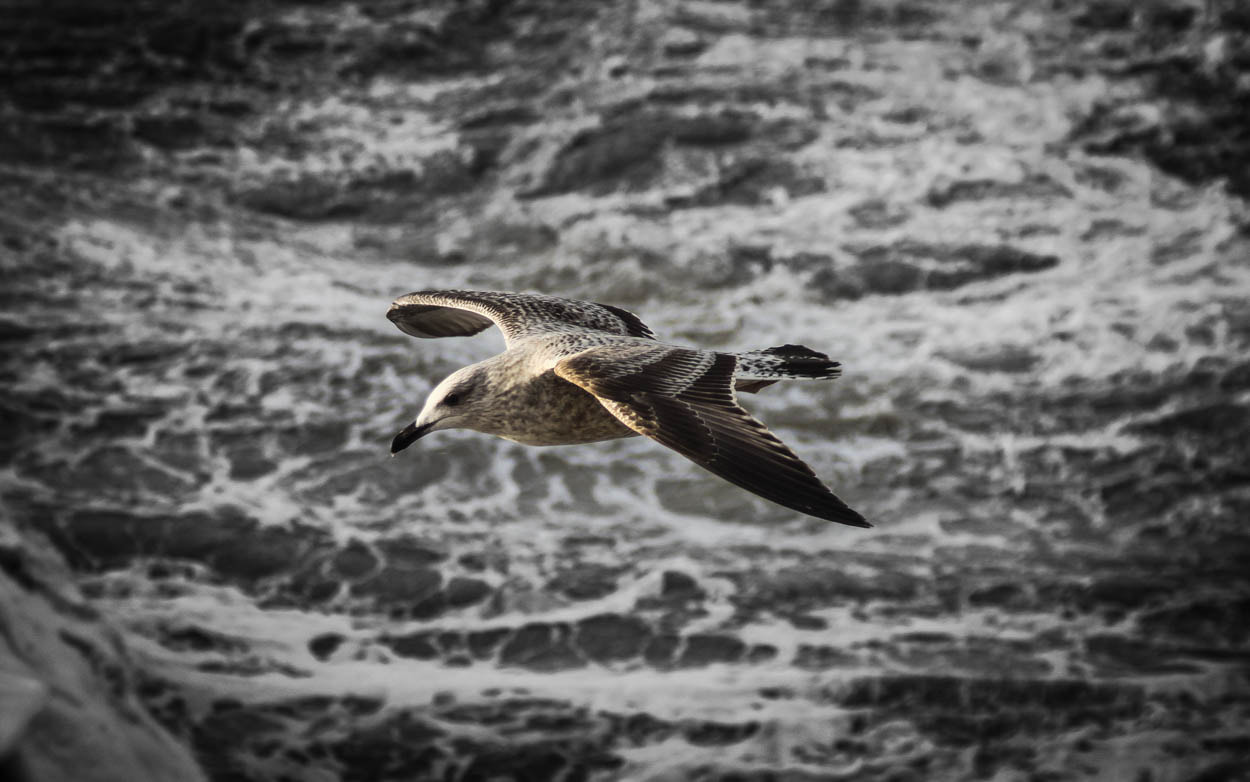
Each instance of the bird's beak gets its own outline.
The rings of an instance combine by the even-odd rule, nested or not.
[[[405,449],[430,431],[433,427],[433,423],[428,423],[419,425],[415,422],[406,427],[397,434],[393,440],[391,445],[390,452],[392,456]]]

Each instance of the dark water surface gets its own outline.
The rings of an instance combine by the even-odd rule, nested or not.
[[[120,686],[183,743],[211,780],[629,779],[633,780],[1250,779],[1250,499],[1250,17],[1235,3],[652,2],[592,5],[527,0],[486,3],[9,4],[6,13],[1,167],[0,478],[7,667],[33,671],[40,655],[92,655],[85,641],[32,652],[39,580],[23,562],[48,539],[73,568],[83,610],[121,629]],[[382,317],[395,294],[437,287],[531,290],[613,303],[636,311],[663,339],[731,350],[800,342],[843,360],[842,381],[778,385],[744,401],[877,527],[865,532],[795,515],[725,484],[648,440],[537,450],[468,433],[439,433],[391,460],[386,446],[444,374],[501,349],[500,336],[414,342]],[[78,615],[51,599],[47,615]]]

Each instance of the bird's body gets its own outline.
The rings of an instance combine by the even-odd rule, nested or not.
[[[519,349],[512,349],[472,366],[485,370],[482,375],[498,379],[491,390],[492,405],[475,416],[464,428],[531,446],[583,444],[638,435],[606,410],[596,397],[574,384],[558,376],[551,367],[551,358],[576,347],[567,336],[555,337],[529,337]]]
[[[394,454],[433,430],[461,427],[530,445],[582,444],[643,434],[669,447],[716,474],[763,497],[811,515],[856,526],[869,525],[823,485],[806,464],[736,402],[735,390],[753,392],[784,378],[831,378],[840,375],[839,364],[805,347],[790,345],[737,354],[701,350],[663,343],[633,314],[612,306],[539,295],[466,291],[422,291],[399,298],[387,315],[404,333],[423,338],[472,335],[495,323],[505,332],[507,351],[454,372],[432,391],[416,421],[397,435],[391,447]]]

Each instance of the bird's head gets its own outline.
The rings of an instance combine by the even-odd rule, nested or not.
[[[439,383],[430,393],[420,413],[414,422],[403,429],[393,439],[390,451],[394,455],[428,433],[442,429],[471,428],[478,408],[483,404],[488,392],[487,386],[479,365],[472,365],[458,370]]]

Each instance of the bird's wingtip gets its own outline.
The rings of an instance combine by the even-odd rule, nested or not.
[[[831,521],[849,526],[866,529],[872,529],[874,525],[853,509],[847,508],[839,509],[841,512],[827,518]]]

